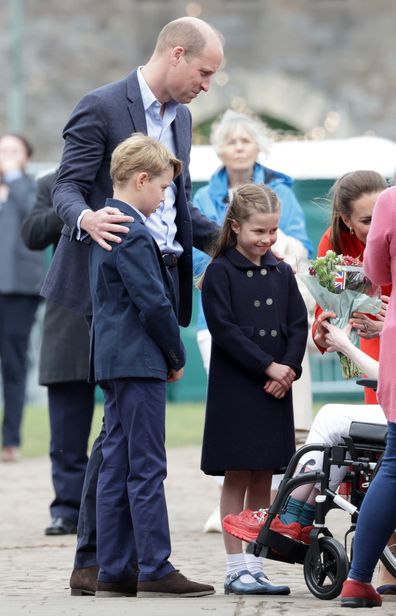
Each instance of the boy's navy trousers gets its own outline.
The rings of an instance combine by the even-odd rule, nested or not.
[[[159,579],[174,570],[168,559],[171,551],[168,519],[163,482],[166,478],[165,423],[166,382],[158,379],[148,378],[125,378],[106,382],[103,388],[105,399],[105,434],[102,445],[103,460],[99,473],[97,493],[97,556],[99,567],[98,580],[110,582],[127,579],[135,572],[133,563],[137,563],[139,571],[139,580]]]
[[[102,461],[102,445],[106,432],[105,425],[103,422],[101,431],[94,443],[89,459],[86,472],[81,499],[81,503],[78,522],[77,537],[77,546],[74,564],[75,568],[82,568],[95,566],[97,563],[97,556],[96,551],[97,547],[96,516],[96,499],[98,476]],[[177,301],[179,301],[179,291],[178,268],[174,267],[168,269],[173,280]]]

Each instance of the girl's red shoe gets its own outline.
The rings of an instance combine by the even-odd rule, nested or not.
[[[380,607],[382,604],[382,600],[380,595],[370,583],[363,583],[356,580],[348,579],[344,582],[341,594],[341,607],[360,608]]]
[[[256,511],[249,510],[245,510],[238,514],[229,514],[223,518],[223,528],[230,534],[239,539],[249,542],[255,540],[267,520],[267,510],[261,509]],[[277,514],[271,523],[271,530],[299,542],[301,535],[301,525],[297,522],[289,524],[283,524],[280,520]]]

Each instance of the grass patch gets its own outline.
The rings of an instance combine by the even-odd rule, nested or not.
[[[200,445],[202,440],[204,416],[204,403],[184,403],[167,403],[166,433],[168,447],[177,447],[195,445]],[[47,455],[49,447],[50,433],[48,413],[46,406],[40,406],[28,405],[25,409],[24,419],[22,429],[22,453],[24,457],[34,457]],[[89,449],[99,433],[102,421],[103,413],[102,404],[96,405],[92,424]]]
[[[168,402],[167,406],[166,429],[166,441],[168,447],[201,446],[203,430],[205,409],[205,402],[199,403],[181,402],[177,403]],[[22,432],[22,453],[24,457],[34,457],[48,455],[50,433],[47,406],[28,405],[25,410]],[[89,448],[99,433],[103,415],[103,408],[101,404],[97,404],[93,419]],[[316,401],[314,405],[314,414],[325,403],[324,401]]]
[[[202,440],[205,411],[205,403],[185,403],[168,403],[167,408],[166,431],[166,442],[168,447],[193,446],[201,446]]]

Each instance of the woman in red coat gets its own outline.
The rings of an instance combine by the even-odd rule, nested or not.
[[[345,174],[336,182],[333,188],[332,215],[332,223],[323,235],[318,247],[318,256],[324,256],[329,249],[339,254],[347,255],[363,260],[367,236],[370,226],[374,205],[380,193],[387,188],[387,184],[383,177],[377,172],[368,170],[361,170]],[[379,357],[379,334],[382,328],[382,321],[356,312],[351,321],[353,327],[355,327],[360,337],[360,349],[378,361]],[[317,306],[313,328],[313,338],[320,351],[325,352],[327,345],[325,340],[326,330],[320,323],[333,315]],[[375,393],[369,389],[365,389],[365,404],[377,404]],[[389,296],[392,288],[387,286],[381,289],[382,295]]]

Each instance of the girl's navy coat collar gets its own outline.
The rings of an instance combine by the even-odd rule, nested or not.
[[[242,255],[239,251],[234,248],[229,248],[224,252],[224,256],[237,268],[247,270],[252,269],[259,268],[264,266],[275,267],[279,264],[279,262],[270,250],[266,254],[262,256],[260,266],[256,265]]]

